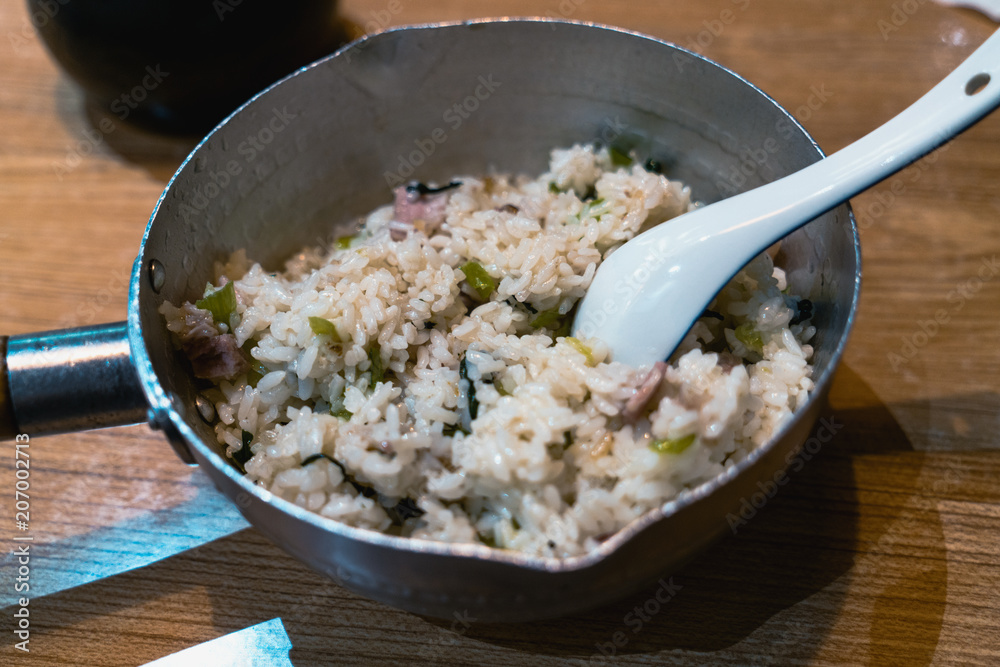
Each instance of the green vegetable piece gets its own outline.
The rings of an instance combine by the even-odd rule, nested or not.
[[[548,185],[548,190],[549,192],[554,194],[558,194],[562,192],[556,184],[555,182],[550,182]]]
[[[247,382],[252,388],[256,388],[259,382],[264,376],[259,371],[252,367],[247,371]]]
[[[368,350],[368,355],[371,365],[371,376],[370,385],[371,391],[375,389],[378,382],[384,381],[384,369],[380,350],[377,343]]]
[[[448,436],[453,436],[457,433],[461,433],[465,435],[470,435],[470,431],[468,431],[459,424],[445,424],[442,431],[443,435]]]
[[[490,296],[495,290],[497,285],[495,281],[477,261],[469,261],[460,268],[466,277],[466,281],[476,292],[482,301],[488,301]]]
[[[311,316],[308,319],[311,330],[317,335],[328,335],[333,343],[341,343],[342,340],[333,322],[323,318]]]
[[[587,203],[582,210],[579,216],[581,220],[587,217],[598,217],[603,214],[606,213],[610,206],[604,198],[597,198],[592,201]]]
[[[357,236],[356,234],[352,235],[344,236],[339,237],[336,241],[336,245],[337,249],[344,250],[349,249],[353,241]]]
[[[256,343],[253,339],[249,339],[240,347],[249,366],[247,373],[247,382],[251,387],[256,388],[257,384],[269,371],[261,362],[252,356],[252,349]]]
[[[565,337],[564,340],[567,343],[577,351],[585,357],[587,366],[595,366],[597,362],[593,355],[593,352],[591,348],[575,337]]]
[[[761,354],[763,347],[763,336],[750,322],[746,322],[737,326],[734,331],[736,338],[748,348]]]
[[[627,150],[623,150],[614,146],[609,146],[609,156],[613,166],[620,167],[627,167],[632,165],[634,161]]]
[[[661,454],[666,454],[677,455],[682,453],[690,447],[695,442],[696,438],[695,433],[675,439],[658,439],[651,442],[650,448]]]
[[[215,322],[229,325],[231,317],[236,311],[237,303],[234,284],[231,280],[221,288],[213,290],[210,285],[206,287],[205,296],[194,304],[197,308],[210,311]]]
[[[556,338],[561,337],[567,337],[571,332],[573,318],[568,314],[563,319],[559,327],[555,330],[554,334]]]
[[[562,320],[563,316],[559,311],[558,307],[548,310],[539,312],[537,316],[530,322],[531,326],[538,328],[547,328],[551,329]]]
[[[342,395],[331,398],[330,414],[338,418],[338,419],[349,420],[353,414],[344,407],[344,396]]]

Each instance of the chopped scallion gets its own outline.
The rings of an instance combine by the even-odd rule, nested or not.
[[[490,296],[495,290],[497,285],[495,281],[477,261],[469,261],[460,268],[466,277],[466,281],[476,292],[482,301],[488,301]]]
[[[247,373],[247,382],[251,387],[256,388],[257,384],[269,371],[261,362],[252,356],[252,350],[256,343],[253,339],[249,339],[242,345],[241,349],[249,366]]]
[[[255,368],[251,367],[247,372],[247,383],[251,388],[256,388],[259,381],[263,378],[263,374],[262,374]]]
[[[749,322],[745,322],[736,327],[734,331],[735,337],[748,348],[760,354],[763,348],[763,339],[761,333]]]
[[[575,337],[565,337],[564,340],[567,343],[577,351],[585,357],[587,366],[595,366],[597,362],[593,355],[593,352],[591,348]]]
[[[602,198],[598,198],[585,204],[577,219],[582,220],[589,217],[598,218],[609,211],[611,206],[609,202]]]
[[[231,317],[236,311],[237,303],[234,285],[230,280],[222,288],[214,289],[210,285],[206,287],[206,291],[203,298],[195,303],[195,307],[211,312],[216,323],[223,323],[229,326]]]
[[[681,454],[695,442],[696,438],[696,434],[689,434],[689,435],[674,439],[659,439],[655,440],[650,443],[650,448],[661,454],[669,454],[674,455]]]
[[[308,319],[310,327],[314,334],[319,335],[328,335],[332,342],[338,343],[343,342],[333,322],[324,318],[310,316]]]
[[[371,374],[370,386],[371,390],[375,390],[377,383],[384,381],[384,369],[379,345],[376,343],[367,351],[371,366],[370,370]]]
[[[558,307],[539,312],[535,318],[529,323],[536,328],[547,328],[551,329],[556,328],[553,326],[560,322],[563,316],[559,311]]]
[[[613,165],[616,167],[627,167],[632,165],[634,161],[630,155],[628,150],[623,150],[614,146],[609,146],[609,156]]]

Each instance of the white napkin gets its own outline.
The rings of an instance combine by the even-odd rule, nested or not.
[[[289,657],[289,650],[293,647],[280,618],[275,618],[270,620],[180,651],[146,664],[145,667],[190,667],[195,666],[228,667],[293,667]]]
[[[935,0],[940,4],[948,6],[961,6],[973,9],[982,13],[994,21],[1000,22],[1000,0]]]

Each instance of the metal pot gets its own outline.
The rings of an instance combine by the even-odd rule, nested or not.
[[[812,430],[857,308],[860,262],[857,230],[848,205],[837,207],[783,241],[779,257],[794,290],[815,303],[815,393],[777,437],[722,474],[641,517],[586,556],[557,560],[521,555],[477,545],[454,545],[402,538],[346,526],[299,508],[250,483],[225,457],[210,426],[199,416],[197,391],[184,359],[174,350],[158,308],[165,299],[177,303],[200,294],[215,261],[242,247],[266,266],[276,266],[299,249],[339,237],[357,216],[388,201],[390,187],[404,179],[443,180],[455,174],[495,170],[534,173],[544,170],[549,148],[594,140],[627,144],[663,165],[667,174],[690,184],[696,198],[708,202],[767,182],[820,159],[822,151],[788,113],[750,83],[704,58],[649,37],[596,25],[540,20],[504,20],[403,28],[363,39],[281,81],[253,98],[206,137],[179,169],[156,205],[133,269],[127,323],[9,339],[9,365],[8,431],[33,434],[145,420],[163,432],[183,459],[200,465],[252,524],[293,555],[356,592],[414,612],[444,617],[466,610],[479,619],[523,620],[575,612],[623,596],[653,581],[698,552],[727,529],[727,516],[790,462]]]

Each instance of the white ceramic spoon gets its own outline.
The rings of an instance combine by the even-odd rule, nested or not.
[[[668,357],[706,307],[737,271],[767,247],[804,224],[896,172],[969,127],[1000,104],[1000,30],[946,78],[906,110],[870,134],[830,156],[791,175],[758,188],[693,211],[639,235],[616,250],[601,264],[573,322],[574,337],[597,337],[609,344],[614,359],[635,366],[648,365]]]

